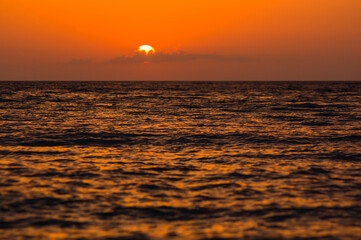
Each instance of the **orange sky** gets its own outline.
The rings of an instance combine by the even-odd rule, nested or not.
[[[361,80],[361,0],[228,0],[220,1],[210,0],[154,1],[84,0],[71,1],[67,0],[0,0],[0,80]],[[135,56],[138,45],[150,44],[158,51],[167,54],[183,51],[187,54],[209,55],[213,54],[225,57],[244,57],[245,61],[230,61],[202,58],[189,61],[169,61],[142,63],[107,63],[112,59],[123,56]]]

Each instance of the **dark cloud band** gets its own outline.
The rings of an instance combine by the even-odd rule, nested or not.
[[[154,62],[184,62],[198,60],[205,60],[224,61],[243,62],[251,60],[241,56],[227,56],[215,54],[190,54],[182,52],[170,53],[164,53],[160,52],[158,53],[146,55],[144,54],[137,54],[133,56],[122,56],[109,60],[108,63],[131,63]]]

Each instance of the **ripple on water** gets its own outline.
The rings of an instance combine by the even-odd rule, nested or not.
[[[0,103],[0,236],[5,239],[124,239],[140,240],[170,239],[174,240],[189,239],[361,239],[361,228],[359,218],[361,211],[360,137],[361,89],[359,83],[251,83],[243,82],[201,83],[183,82],[108,82],[2,82]]]

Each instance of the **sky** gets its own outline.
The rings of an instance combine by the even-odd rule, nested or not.
[[[361,80],[361,0],[355,0],[180,0],[125,1],[113,0],[0,0],[0,80],[179,80],[243,80],[248,81],[283,80]],[[144,44],[151,45],[157,52],[145,61],[139,54],[138,47]]]

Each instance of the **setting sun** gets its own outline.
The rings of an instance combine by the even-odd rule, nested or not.
[[[148,45],[143,45],[139,47],[139,51],[140,53],[145,52],[146,56],[147,55],[150,53],[148,52],[155,53],[155,49],[152,47]]]

